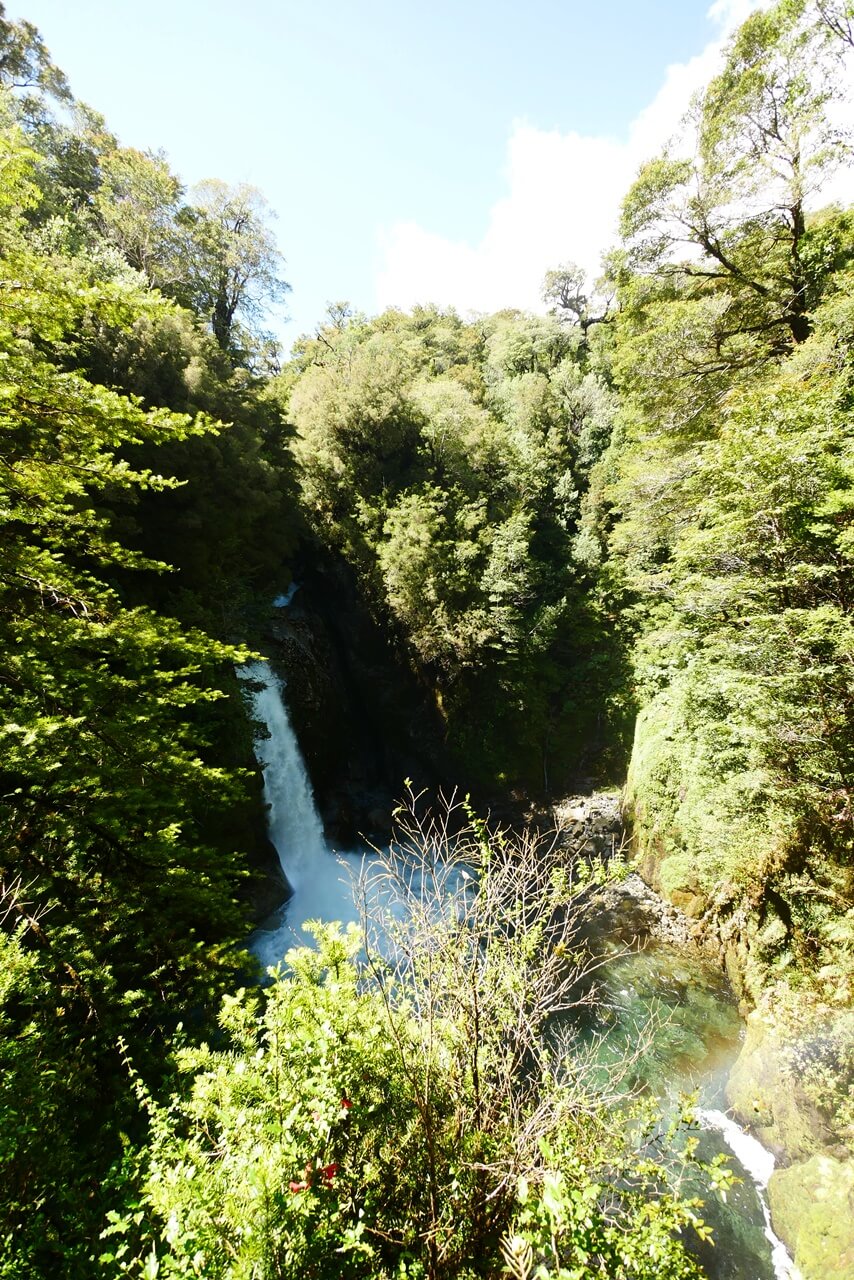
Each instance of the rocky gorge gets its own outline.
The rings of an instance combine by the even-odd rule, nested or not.
[[[809,1029],[784,1026],[774,990],[761,991],[756,1001],[745,977],[750,935],[744,922],[732,916],[721,919],[699,894],[665,893],[648,846],[640,857],[622,792],[593,789],[510,815],[552,829],[569,858],[625,862],[624,874],[591,894],[590,908],[597,936],[630,953],[658,954],[656,978],[684,1004],[699,967],[708,974],[717,999],[740,1009],[744,1027],[741,1046],[736,1048],[730,1019],[727,1030],[687,1056],[687,1086],[713,1063],[726,1062],[725,1104],[741,1126],[756,1136],[777,1161],[766,1191],[773,1228],[789,1249],[804,1280],[842,1280],[852,1274],[854,1169],[840,1120],[845,1111],[837,1097],[821,1099],[822,1066],[829,1059],[843,1075],[851,1034],[850,1024],[835,1022],[829,1009],[813,1008]],[[273,666],[284,681],[287,702],[329,842],[346,849],[364,840],[382,844],[392,827],[392,810],[405,777],[417,787],[436,790],[449,784],[454,769],[443,743],[441,719],[430,699],[360,603],[351,581],[320,575],[291,590],[272,610],[264,640]],[[274,866],[259,918],[285,897],[289,889]]]

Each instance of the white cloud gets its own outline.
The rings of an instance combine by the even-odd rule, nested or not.
[[[567,257],[569,244],[578,263],[596,265],[607,241],[603,241],[603,228],[610,224],[626,187],[623,147],[610,140],[540,131],[517,123],[508,142],[507,163],[508,194],[494,204],[483,240],[475,247],[442,238],[413,223],[399,223],[383,238],[384,264],[377,285],[379,307],[431,300],[469,310],[491,311],[509,305],[535,309],[539,304],[539,287],[545,271]]]
[[[516,122],[508,139],[506,172],[507,192],[492,207],[486,232],[476,246],[447,239],[413,222],[398,223],[380,232],[380,269],[375,283],[377,307],[408,306],[427,301],[456,306],[460,311],[491,311],[504,306],[540,309],[539,289],[545,272],[569,258],[595,276],[603,253],[615,242],[620,202],[642,161],[656,154],[677,126],[693,95],[714,73],[724,38],[763,0],[715,0],[708,15],[719,26],[719,35],[696,58],[668,68],[660,91],[633,122],[626,142],[599,136],[544,131]]]

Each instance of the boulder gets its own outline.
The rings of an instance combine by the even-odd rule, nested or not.
[[[768,1184],[768,1197],[774,1230],[787,1245],[804,1280],[851,1280],[854,1275],[854,1160],[841,1161],[827,1155],[815,1155],[808,1160],[774,1172]]]
[[[666,896],[671,903],[685,915],[693,919],[700,919],[708,909],[708,900],[700,891],[694,888],[686,889],[672,889]]]

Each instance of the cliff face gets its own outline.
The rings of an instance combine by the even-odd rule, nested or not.
[[[355,843],[361,834],[373,840],[384,840],[390,828],[392,807],[402,795],[404,780],[410,778],[417,789],[447,787],[458,778],[446,750],[443,723],[427,689],[420,685],[391,640],[371,617],[350,570],[339,561],[328,560],[301,575],[299,588],[287,608],[274,608],[267,629],[268,654],[285,682],[285,697],[329,840],[343,846]]]
[[[724,966],[748,1016],[746,1038],[726,1088],[730,1109],[782,1162],[768,1185],[773,1228],[788,1246],[804,1280],[834,1280],[854,1274],[854,1111],[854,1024],[847,978],[825,950],[825,964],[807,963],[815,939],[798,912],[827,898],[815,869],[803,860],[794,870],[773,846],[774,828],[766,809],[751,806],[738,791],[739,779],[717,778],[702,760],[681,720],[663,694],[641,712],[623,801],[642,877],[691,920],[691,935]]]

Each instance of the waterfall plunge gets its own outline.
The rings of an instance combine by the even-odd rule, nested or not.
[[[252,693],[253,716],[265,725],[270,737],[255,741],[255,755],[264,771],[264,799],[269,806],[268,832],[293,893],[285,907],[267,924],[255,931],[250,947],[264,966],[277,965],[290,947],[309,940],[301,927],[309,919],[348,921],[358,919],[353,899],[353,879],[361,867],[364,854],[335,855],[327,845],[305,766],[275,674],[267,663],[255,662],[240,669],[240,677],[262,686]]]
[[[309,881],[318,863],[328,855],[321,822],[316,809],[310,783],[276,678],[268,664],[257,662],[242,668],[240,676],[264,686],[252,694],[254,717],[264,723],[270,736],[255,741],[255,755],[264,772],[264,798],[269,807],[268,834],[278,853],[280,862],[295,894]]]
[[[309,919],[350,921],[358,918],[353,899],[353,880],[363,865],[366,854],[335,855],[326,842],[305,767],[283,700],[280,685],[269,664],[262,662],[245,665],[237,674],[259,686],[251,695],[254,717],[265,724],[270,737],[256,741],[255,754],[264,771],[264,797],[269,806],[268,831],[294,895],[269,923],[256,930],[249,945],[264,967],[279,965],[288,949],[309,939],[300,926]],[[776,1280],[798,1280],[799,1275],[780,1240],[772,1232],[764,1189],[773,1166],[773,1157],[719,1110],[702,1110],[698,1116],[704,1127],[717,1130],[739,1160],[759,1194]],[[284,608],[292,596],[294,588],[280,599]]]
[[[772,1264],[777,1280],[800,1280],[800,1273],[795,1267],[786,1247],[773,1231],[768,1204],[765,1193],[768,1182],[775,1166],[775,1159],[772,1153],[766,1150],[755,1137],[748,1133],[722,1111],[709,1109],[698,1111],[698,1119],[704,1127],[717,1130],[755,1185],[763,1213],[766,1237],[771,1247]]]

